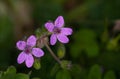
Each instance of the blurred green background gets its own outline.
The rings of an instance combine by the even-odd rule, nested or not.
[[[6,71],[7,68],[12,65],[16,67],[18,73],[25,73],[27,74],[30,70],[31,72],[30,78],[37,77],[41,79],[120,79],[120,43],[119,45],[120,39],[120,0],[0,0],[0,71]],[[16,59],[20,51],[17,50],[16,45],[16,41],[23,39],[27,37],[31,34],[35,34],[35,29],[43,27],[44,23],[48,21],[49,20],[53,20],[53,21],[60,15],[64,16],[65,22],[65,26],[70,27],[74,30],[73,35],[69,36],[70,40],[69,44],[65,44],[66,50],[65,57],[62,59],[67,60],[68,60],[72,62],[72,67],[69,69],[60,68],[59,66],[46,49],[46,48],[42,49],[45,51],[45,56],[41,58],[41,68],[40,70],[36,70],[33,68],[30,69],[26,68],[24,64],[20,65],[17,64]],[[53,51],[57,54],[57,50],[58,46],[52,46]],[[33,78],[36,79],[38,78]]]

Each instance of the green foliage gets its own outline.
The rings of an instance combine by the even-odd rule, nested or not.
[[[29,79],[29,75],[21,73],[16,73],[16,68],[14,66],[10,66],[7,70],[8,71],[3,72],[0,77],[0,79]]]
[[[87,29],[83,29],[81,30],[74,35],[74,38],[78,38],[76,39],[75,40],[74,46],[70,47],[72,48],[71,51],[71,56],[75,58],[80,56],[81,52],[84,51],[86,52],[84,53],[86,53],[88,57],[93,57],[98,56],[99,52],[99,48],[97,43],[96,40],[96,36],[94,32],[94,31]]]
[[[14,79],[16,74],[16,70],[15,67],[12,66],[8,68],[7,71],[2,74],[1,79],[3,78],[4,79]]]
[[[29,75],[24,74],[22,73],[18,73],[17,75],[16,73],[15,79],[29,79]]]
[[[15,74],[16,72],[16,68],[14,66],[10,66],[5,73],[6,74]]]
[[[45,32],[47,31],[45,29],[43,25],[42,27],[37,29],[35,32],[36,36],[39,37]]]
[[[120,40],[120,35],[118,35],[118,36],[112,39],[108,42],[107,47],[108,50],[112,50],[117,49],[119,40]]]
[[[99,48],[97,44],[96,43],[94,44],[94,43],[90,45],[91,46],[86,47],[86,52],[88,56],[89,57],[93,57],[98,56],[99,52]]]
[[[70,74],[69,71],[65,70],[61,70],[57,72],[56,75],[56,79],[72,79]]]
[[[55,75],[60,68],[59,64],[55,64],[51,70],[50,75],[53,76]]]
[[[109,71],[105,74],[104,79],[116,79],[115,73],[113,71]]]
[[[9,61],[10,61],[10,57],[9,57],[11,53],[10,52],[11,49],[15,47],[12,46],[14,45],[13,42],[14,42],[13,37],[13,27],[11,22],[9,18],[7,17],[9,16],[1,16],[0,14],[0,46],[2,54],[1,52],[0,55],[0,63],[5,66],[8,65]],[[8,40],[9,38],[9,42]]]
[[[82,70],[82,69],[79,65],[75,64],[73,65],[72,66],[70,71],[73,78],[74,79],[81,79],[79,78],[83,79],[85,78],[81,78],[85,75],[83,75],[84,73]]]
[[[102,75],[101,71],[100,66],[96,64],[97,65],[93,65],[90,70],[88,75],[88,79],[101,79],[101,75]]]
[[[67,18],[69,21],[77,19],[80,20],[84,20],[85,18],[89,13],[91,8],[95,7],[98,3],[97,1],[88,1],[82,5],[80,5],[78,6],[67,14]]]

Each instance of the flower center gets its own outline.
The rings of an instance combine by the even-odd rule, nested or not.
[[[27,45],[25,48],[24,52],[28,54],[29,53],[31,53],[32,47]]]
[[[56,35],[57,34],[61,33],[61,29],[56,27],[53,29],[53,31]]]

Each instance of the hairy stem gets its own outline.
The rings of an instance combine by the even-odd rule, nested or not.
[[[61,61],[60,60],[54,53],[46,42],[44,42],[45,45],[48,50],[54,59],[60,64],[61,64]]]

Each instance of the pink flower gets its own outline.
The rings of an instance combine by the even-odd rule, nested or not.
[[[50,22],[48,22],[45,24],[45,28],[50,32],[52,33],[51,37],[50,38],[50,43],[51,45],[55,45],[55,43],[57,42],[57,38],[61,43],[68,43],[69,42],[69,38],[68,40],[67,36],[72,34],[72,32],[73,32],[71,28],[66,28],[62,27],[64,26],[64,20],[62,16],[58,16],[54,23]]]
[[[33,47],[36,45],[36,40],[37,40],[35,36],[33,35],[31,35],[27,40],[27,42],[23,41],[18,41],[16,44],[16,45],[19,50],[23,50],[22,51],[19,55],[17,59],[17,62],[20,64],[24,62],[25,60],[25,63],[28,68],[32,67],[32,66],[34,62],[34,57],[32,56],[38,57],[42,57],[44,55],[44,51],[43,53],[42,49]]]

